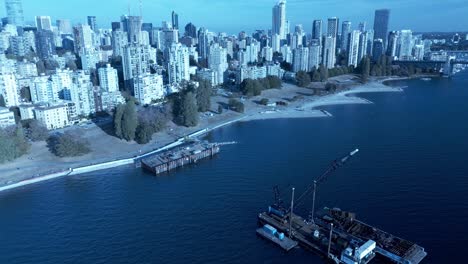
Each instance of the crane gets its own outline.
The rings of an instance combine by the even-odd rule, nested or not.
[[[310,217],[310,222],[312,223],[314,222],[315,202],[316,192],[317,186],[323,182],[328,176],[339,168],[343,166],[348,160],[359,152],[359,149],[355,149],[355,150],[351,152],[344,157],[343,158],[334,160],[328,169],[322,174],[317,178],[314,181],[312,185],[308,187],[302,195],[295,201],[294,202],[296,206],[300,204],[303,200],[303,198],[307,196],[310,192],[312,192],[313,198],[312,205],[312,209]],[[293,203],[291,203],[291,206],[285,214],[286,215],[292,212],[293,208]]]

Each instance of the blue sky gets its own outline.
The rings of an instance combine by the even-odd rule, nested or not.
[[[293,30],[295,24],[303,24],[306,30],[310,31],[312,20],[318,18],[326,19],[328,17],[337,16],[342,21],[347,20],[352,21],[354,28],[361,21],[366,21],[368,27],[372,27],[374,10],[380,8],[391,8],[391,14],[390,29],[411,29],[415,31],[468,31],[468,0],[446,0],[442,1],[426,0],[287,0],[287,16]],[[271,29],[271,9],[277,0],[143,0],[143,16],[145,22],[152,22],[158,26],[162,20],[170,21],[171,10],[175,10],[179,15],[179,19],[182,26],[189,22],[193,22],[197,27],[204,26],[212,31],[234,34],[243,29],[250,33],[256,29]],[[32,21],[35,15],[50,15],[53,21],[63,18],[71,19],[74,23],[85,22],[87,15],[96,15],[98,23],[101,27],[110,27],[110,22],[119,20],[120,15],[128,13],[129,0],[23,0],[23,7],[27,21]],[[139,14],[139,0],[131,0],[132,14]],[[5,11],[3,7],[3,13],[5,17]]]

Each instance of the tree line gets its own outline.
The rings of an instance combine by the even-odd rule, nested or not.
[[[268,76],[265,78],[256,79],[254,80],[249,78],[244,80],[243,81],[240,86],[240,90],[244,95],[251,96],[256,96],[261,95],[262,91],[270,89],[278,89],[282,87],[282,82],[280,78],[276,76]]]

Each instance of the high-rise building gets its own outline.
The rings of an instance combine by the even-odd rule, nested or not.
[[[398,39],[399,35],[397,31],[392,31],[389,33],[388,42],[388,43],[386,51],[386,55],[389,56],[394,57],[397,55],[397,51]]]
[[[185,36],[188,36],[192,38],[197,38],[197,29],[195,25],[191,23],[188,23],[185,27]]]
[[[87,19],[87,23],[91,29],[93,31],[97,31],[98,29],[96,20],[96,16],[88,16]]]
[[[24,27],[24,17],[22,4],[22,0],[6,0],[5,3],[8,22],[10,24],[22,27],[23,25]]]
[[[343,51],[347,51],[348,49],[350,33],[351,33],[351,22],[347,21],[344,21],[342,24],[341,44],[341,50]]]
[[[174,11],[172,11],[172,16],[171,14],[172,20],[172,26],[173,28],[178,30],[179,28],[179,19],[178,14]]]
[[[93,48],[93,32],[90,26],[89,25],[79,24],[73,28],[74,37],[75,43],[75,52],[78,53],[82,52],[86,50],[89,50]]]
[[[364,56],[373,54],[369,52],[368,46],[369,44],[369,38],[368,40],[369,35],[365,32],[363,33],[361,32],[359,40],[358,59],[358,64],[362,60]],[[370,44],[371,46],[373,45],[371,44]]]
[[[324,37],[323,43],[322,62],[323,65],[328,68],[334,68],[336,59],[336,40],[335,38],[331,36],[326,36],[328,37]]]
[[[158,74],[144,74],[146,75],[141,75],[135,78],[134,83],[134,94],[136,99],[142,104],[151,104],[155,100],[161,99],[164,95],[164,91],[163,80],[162,76]]]
[[[122,23],[124,31],[127,32],[128,36],[128,42],[131,43],[140,43],[141,39],[142,19],[142,17],[138,16],[123,16],[122,19]]]
[[[119,83],[117,70],[113,68],[110,64],[107,64],[106,67],[99,68],[98,73],[99,77],[100,85],[103,90],[107,92],[115,92],[119,91]]]
[[[36,26],[38,31],[41,30],[48,30],[52,31],[52,27],[51,20],[50,16],[36,16]]]
[[[365,33],[367,44],[367,50],[366,55],[367,55],[371,56],[372,54],[373,45],[374,35],[374,30],[370,29],[365,32]]]
[[[390,10],[388,9],[380,9],[375,11],[374,26],[374,39],[382,39],[384,45],[384,49],[386,47],[388,31],[389,22],[390,14]]]
[[[383,40],[381,39],[375,39],[373,43],[373,52],[372,57],[374,61],[378,61],[382,54],[384,54],[384,49]]]
[[[274,34],[272,35],[271,46],[273,50],[273,52],[278,52],[280,51],[281,43],[280,36],[278,34]]]
[[[360,22],[358,28],[359,31],[364,32],[366,31],[366,22]]]
[[[124,47],[123,52],[123,70],[125,83],[126,87],[133,87],[133,78],[137,77],[141,75],[145,75],[146,73],[150,73],[150,60],[155,60],[154,55],[152,55],[152,50],[151,46],[132,43]]]
[[[307,47],[299,47],[293,50],[293,71],[295,72],[304,71],[308,72],[309,70],[309,48]]]
[[[358,54],[359,56],[359,51],[361,31],[357,30],[353,30],[349,35],[349,45],[347,51],[348,49],[348,66],[354,65],[352,66],[357,67],[357,66],[359,62]]]
[[[288,45],[283,45],[280,50],[284,61],[288,63],[292,63],[293,61],[293,53],[291,49]]]
[[[321,44],[322,34],[322,20],[315,20],[313,21],[312,32],[312,39],[318,39],[320,42]]]
[[[287,31],[288,31],[286,23],[286,0],[281,0],[273,7],[272,18],[272,34],[277,34],[279,35],[281,40],[285,40],[288,33]]]
[[[88,116],[90,114],[95,113],[95,102],[94,98],[93,85],[90,78],[90,75],[83,71],[75,71],[72,75],[72,80],[73,84],[69,92],[64,94],[67,94],[64,99],[70,100],[74,102],[76,107],[76,111],[78,115]]]
[[[227,51],[226,49],[219,46],[220,45],[216,43],[212,45],[211,44],[208,60],[208,67],[216,73],[217,83],[220,84],[224,83],[224,74],[228,68],[227,55]]]
[[[56,21],[57,26],[58,30],[61,34],[71,34],[73,33],[71,24],[70,20],[64,19],[60,19]]]
[[[190,55],[189,54],[188,48],[179,43],[173,43],[170,48],[166,49],[166,57],[168,62],[167,65],[169,84],[173,85],[174,84],[178,84],[184,81],[190,81],[190,75],[189,70],[190,66],[189,59]]]
[[[55,54],[56,54],[56,51],[54,39],[54,34],[52,31],[48,30],[38,30],[35,35],[37,53],[40,58],[42,59],[46,59],[50,57]]]
[[[12,72],[1,72],[0,75],[0,93],[5,101],[6,107],[10,107],[17,106],[19,103],[19,92],[17,86],[16,77],[14,73]]]
[[[400,31],[399,42],[399,47],[400,45],[399,51],[399,55],[398,53],[399,60],[412,60],[412,52],[414,44],[412,32],[411,30],[402,30]]]
[[[122,30],[117,30],[112,32],[112,42],[113,56],[117,57],[118,56],[123,56],[124,52],[124,48],[127,44],[128,46],[128,39],[127,32],[121,31]]]
[[[321,54],[321,47],[319,42],[317,41],[316,41],[312,43],[309,48],[309,70],[312,70],[313,68],[318,69],[319,66],[321,62],[320,56]]]
[[[203,27],[199,29],[198,34],[198,52],[201,58],[203,59],[207,59],[209,51],[209,46],[210,44],[208,38],[208,31],[204,28]]]
[[[336,40],[338,36],[339,23],[339,19],[335,17],[333,17],[328,19],[327,30],[327,36],[331,36]]]

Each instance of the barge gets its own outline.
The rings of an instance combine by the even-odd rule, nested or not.
[[[259,226],[270,226],[279,232],[287,234],[290,239],[297,242],[301,247],[322,256],[326,261],[339,264],[363,264],[370,263],[377,254],[382,257],[392,262],[400,264],[419,264],[427,255],[423,247],[377,228],[356,219],[356,214],[335,208],[333,209],[325,208],[315,213],[315,202],[317,186],[325,180],[327,176],[343,165],[353,156],[358,153],[358,148],[344,157],[333,161],[330,167],[320,176],[314,180],[312,185],[307,187],[305,192],[297,199],[295,199],[295,188],[292,189],[291,205],[287,208],[283,207],[283,202],[280,198],[278,185],[274,187],[275,203],[265,212],[260,213],[257,218]],[[307,220],[294,212],[294,208],[298,206],[308,194],[312,194],[312,209]]]
[[[195,142],[182,147],[171,150],[152,156],[145,158],[141,160],[141,164],[142,168],[148,171],[157,175],[168,172],[177,168],[196,163],[200,160],[214,156],[220,152],[220,144],[211,143],[203,142]]]
[[[256,232],[258,235],[276,244],[286,251],[289,251],[298,245],[299,244],[295,241],[285,236],[285,234],[283,233],[278,232],[277,229],[267,224],[266,224],[262,227],[257,229]]]

